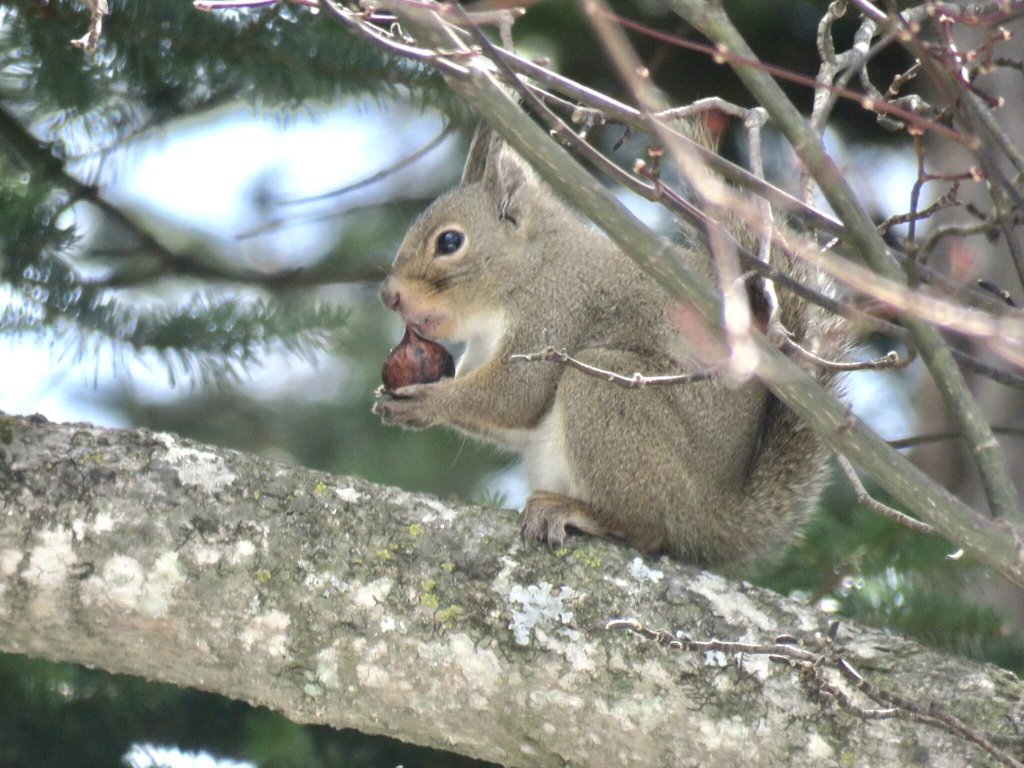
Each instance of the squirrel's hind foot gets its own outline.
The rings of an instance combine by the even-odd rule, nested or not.
[[[624,535],[610,530],[597,519],[595,510],[583,501],[561,494],[549,491],[537,490],[530,495],[521,514],[521,532],[523,541],[536,540],[546,543],[552,550],[561,547],[566,537],[566,527],[570,526],[590,535],[622,541]]]

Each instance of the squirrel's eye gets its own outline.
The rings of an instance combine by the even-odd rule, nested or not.
[[[459,231],[453,230],[447,230],[438,235],[436,242],[436,256],[449,255],[456,252],[462,245],[464,241],[464,236]]]

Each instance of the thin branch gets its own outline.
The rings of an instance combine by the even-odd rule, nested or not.
[[[722,224],[732,214],[727,204],[731,196],[720,179],[705,172],[705,167],[687,143],[679,142],[675,131],[668,130],[664,122],[648,116],[668,112],[668,106],[651,82],[650,74],[634,50],[621,27],[613,21],[613,16],[604,0],[580,0],[581,7],[622,81],[637,102],[651,132],[670,149],[678,172],[692,185],[699,209],[708,211],[704,230],[722,294],[722,323],[726,337],[730,378],[740,382],[752,376],[758,367],[759,353],[751,335],[753,324],[753,314],[740,267],[736,242]],[[757,210],[751,218],[763,217],[763,210]]]
[[[862,31],[867,29],[866,43],[874,36],[875,28],[867,20],[859,29],[855,38],[854,49],[837,58],[832,38],[833,23],[846,14],[847,6],[846,0],[835,0],[828,7],[824,15],[819,22],[817,33],[817,46],[821,63],[815,82],[813,103],[811,112],[810,127],[820,137],[823,133],[826,122],[838,98],[838,94],[832,88],[836,77],[849,63],[850,55],[856,53],[858,48],[862,46],[866,55],[867,49]],[[801,198],[808,203],[813,202],[813,181],[806,168],[801,168],[800,177]]]
[[[1024,198],[1014,183],[1005,177],[994,154],[997,148],[1011,162],[1019,175],[1024,173],[1024,156],[992,114],[991,108],[972,87],[959,67],[933,54],[917,35],[920,20],[911,15],[903,14],[899,16],[882,14],[865,0],[859,0],[857,4],[866,14],[868,8],[878,14],[885,25],[898,33],[901,42],[931,77],[949,107],[964,125],[967,133],[976,138],[974,148],[998,213],[997,218],[1020,281],[1024,286],[1024,248],[1009,223],[1013,217],[1013,211],[1024,207]],[[992,14],[969,14],[975,21]],[[963,14],[950,11],[948,18],[963,18]],[[958,59],[957,51],[951,50],[952,59]],[[936,11],[932,7],[926,14],[930,15]]]
[[[360,189],[382,180],[411,165],[434,149],[455,132],[456,126],[449,122],[430,142],[374,174],[334,190],[303,198],[286,199],[274,201],[279,205],[291,205],[306,204],[341,196]],[[334,219],[364,209],[365,205],[353,208],[309,214],[276,217],[257,226],[237,234],[235,238],[241,240],[259,236],[288,227]]]
[[[244,240],[295,226],[338,220],[352,215],[356,215],[380,209],[384,203],[374,202],[361,205],[352,205],[338,209],[283,218],[276,218],[252,228],[235,233],[235,240]],[[409,198],[396,196],[389,199],[386,205],[414,205],[424,208],[433,200],[428,197],[419,197]]]
[[[974,26],[994,26],[1004,24],[1024,16],[1024,3],[1020,0],[983,0],[966,3],[953,3],[931,0],[901,12],[908,22],[920,22],[927,18],[942,15],[948,16],[963,24]]]
[[[927,219],[939,211],[952,207],[959,206],[957,195],[959,188],[959,181],[955,181],[950,190],[940,198],[924,209],[901,214],[895,214],[888,217],[877,226],[879,233],[884,234],[895,226]],[[923,253],[923,249],[918,249],[918,253]],[[924,261],[924,257],[920,257],[918,261]]]
[[[1002,750],[982,734],[969,727],[956,717],[945,713],[936,705],[925,708],[909,699],[886,689],[874,685],[862,677],[842,658],[836,655],[834,663],[841,675],[869,698],[879,703],[891,705],[911,718],[919,722],[941,728],[976,744],[1009,768],[1024,768],[1024,764]]]
[[[607,381],[627,389],[640,389],[650,386],[688,384],[709,380],[720,373],[720,368],[715,367],[688,374],[656,375],[650,376],[637,372],[627,376],[586,364],[570,356],[566,350],[558,350],[551,345],[537,352],[528,354],[516,354],[509,357],[509,362],[553,362],[573,368],[589,376]]]
[[[811,692],[817,695],[824,694],[824,699],[832,698],[841,710],[863,720],[871,720],[892,719],[900,716],[900,709],[893,707],[882,709],[869,709],[855,704],[851,696],[846,693],[841,687],[830,682],[823,676],[820,668],[814,665],[806,664],[800,667],[800,680],[806,684]]]
[[[962,435],[957,432],[944,432],[924,435],[917,435],[888,441],[891,446],[897,449],[911,448],[926,443],[949,440],[956,440],[960,439]],[[993,433],[1013,437],[1024,437],[1024,429],[1019,428],[999,427],[993,427]]]
[[[450,51],[441,53],[430,48],[422,48],[396,40],[394,36],[368,23],[370,14],[355,13],[335,0],[321,0],[321,7],[326,7],[333,17],[343,25],[368,41],[381,46],[395,54],[434,67],[447,74],[465,76],[470,74],[470,70],[453,60],[458,57]]]
[[[813,88],[819,84],[814,79],[761,61],[749,50],[742,52],[717,44],[713,47],[670,35],[625,17],[609,13],[609,17],[621,25],[672,45],[704,53],[718,63],[727,63],[734,68],[755,68],[769,76]],[[835,86],[828,86],[840,96],[861,104],[864,108],[886,114],[904,121],[919,128],[945,137],[962,144],[972,144],[972,140],[940,124],[903,109],[892,103],[875,101],[866,95]]]
[[[774,186],[763,181],[750,172],[726,160],[715,152],[695,142],[688,136],[672,127],[670,122],[681,114],[679,107],[669,110],[656,112],[651,118],[666,121],[665,129],[675,133],[675,140],[687,143],[689,150],[695,153],[716,173],[766,199],[776,208],[804,221],[808,226],[839,237],[843,235],[843,225]],[[555,73],[539,65],[507,52],[498,51],[499,58],[515,71],[594,109],[607,120],[617,122],[639,131],[649,131],[650,124],[639,111]]]
[[[835,454],[836,461],[852,487],[855,493],[858,503],[883,516],[887,517],[908,528],[922,533],[933,534],[937,533],[932,526],[911,517],[874,499],[866,489],[849,460],[840,454]]]
[[[467,10],[467,15],[475,25],[491,25],[497,27],[502,46],[505,50],[514,51],[514,44],[512,36],[512,30],[515,20],[526,13],[526,8],[517,6],[509,8],[499,8],[491,10]]]
[[[964,238],[975,235],[982,234],[991,239],[998,237],[999,223],[991,216],[986,216],[984,220],[975,224],[951,224],[937,226],[931,231],[919,249],[921,262],[924,263],[940,241],[947,237],[955,237]],[[1024,216],[1017,214],[1014,219],[1013,226],[1018,226],[1024,222]]]
[[[955,348],[952,351],[954,359],[963,367],[1000,384],[1018,389],[1024,388],[1024,376],[1018,373],[999,369],[985,363],[976,357]]]
[[[132,260],[126,264],[131,268],[119,269],[109,276],[80,280],[81,284],[97,288],[123,288],[143,284],[164,276],[179,276],[252,285],[277,290],[381,279],[384,271],[380,265],[371,265],[365,268],[328,271],[302,268],[268,272],[252,269],[240,269],[211,263],[192,254],[171,250],[140,224],[104,198],[96,187],[84,184],[69,174],[47,144],[39,141],[10,113],[0,107],[0,134],[9,148],[17,152],[19,157],[32,168],[34,174],[67,191],[70,199],[69,205],[81,201],[91,205],[136,239],[137,245],[123,253]]]
[[[4,140],[5,148],[17,152],[18,156],[32,168],[33,174],[65,190],[73,201],[84,201],[94,206],[114,223],[137,238],[142,249],[168,260],[176,258],[176,254],[162,244],[148,231],[101,196],[97,188],[83,183],[67,172],[49,144],[40,141],[29,131],[6,109],[0,108],[0,135]]]
[[[795,341],[787,334],[783,339],[783,346],[785,350],[795,352],[797,356],[824,370],[835,372],[850,372],[868,370],[880,371],[901,369],[907,367],[917,356],[912,353],[902,359],[895,351],[891,351],[883,357],[864,361],[842,362],[824,359],[806,349]]]
[[[120,271],[106,277],[80,279],[81,284],[99,288],[115,289],[132,287],[150,283],[158,278],[173,277],[183,277],[212,282],[228,283],[258,287],[271,291],[285,291],[345,284],[356,284],[380,281],[387,273],[387,262],[383,259],[368,264],[364,267],[328,268],[318,267],[313,269],[302,267],[266,272],[253,269],[237,269],[211,264],[188,254],[180,254],[171,259],[155,260],[149,264],[141,263],[138,268]]]
[[[645,183],[622,169],[587,142],[546,106],[536,93],[523,82],[501,55],[501,50],[494,47],[472,22],[468,14],[458,5],[448,6],[451,12],[461,16],[461,20],[481,49],[490,56],[510,86],[514,88],[533,112],[539,115],[549,126],[553,136],[600,170],[625,187],[647,199],[657,200],[659,196],[655,185]],[[703,220],[699,212],[691,207],[683,206],[680,212],[699,228]]]
[[[109,13],[107,0],[83,0],[90,10],[90,24],[87,33],[80,38],[71,41],[71,45],[83,50],[88,54],[95,53],[102,31],[103,16]]]
[[[448,123],[443,128],[432,140],[418,149],[371,175],[334,190],[307,197],[277,200],[277,204],[283,205],[306,204],[344,195],[380,181],[413,164],[439,146],[456,131],[455,123]]]
[[[319,0],[194,0],[193,5],[197,10],[207,12],[219,10],[249,7],[273,6],[283,3],[306,6],[315,8],[319,8]]]
[[[1006,312],[1006,306],[991,296],[987,298],[1001,307],[1001,314],[994,315],[955,303],[946,297],[924,292],[919,288],[910,288],[903,282],[880,275],[867,268],[839,257],[826,250],[811,248],[796,238],[785,239],[790,234],[780,230],[777,244],[804,259],[810,264],[827,272],[838,281],[857,291],[901,312],[912,337],[916,339],[915,329],[919,326],[925,327],[941,341],[935,328],[925,325],[923,321],[992,343],[1002,337],[1011,339],[1024,337],[1024,315]]]

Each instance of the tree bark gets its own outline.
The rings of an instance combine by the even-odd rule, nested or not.
[[[808,639],[835,618],[773,593],[662,559],[643,561],[628,549],[580,537],[559,553],[520,543],[514,513],[453,503],[195,443],[172,435],[49,423],[40,417],[0,419],[0,650],[78,663],[206,690],[277,709],[293,720],[354,728],[514,766],[823,766],[979,765],[992,760],[978,747],[942,730],[901,719],[863,721],[809,695],[794,671],[763,656],[684,653],[603,628],[611,618],[634,617],[648,626],[677,629],[689,637],[769,643],[781,632]],[[1024,698],[1024,684],[1009,672],[938,653],[907,640],[846,623],[839,631],[845,658],[870,681],[914,699],[925,708],[934,701],[978,731],[1011,734],[1006,713]]]

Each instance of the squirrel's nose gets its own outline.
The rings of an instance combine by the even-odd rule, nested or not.
[[[385,280],[381,287],[380,292],[381,301],[389,310],[397,310],[401,303],[401,297],[400,293],[392,288],[389,280]]]

